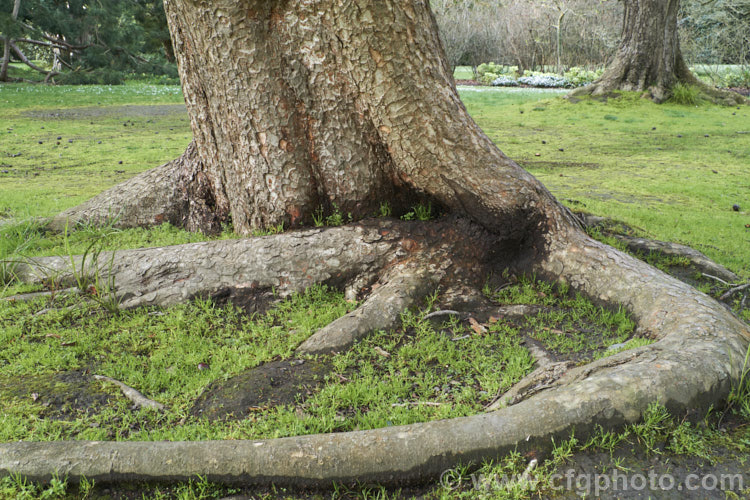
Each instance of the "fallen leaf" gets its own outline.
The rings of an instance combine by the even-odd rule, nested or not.
[[[62,341],[61,346],[65,347],[72,346],[76,345],[76,341],[66,341],[68,342],[63,342]]]
[[[499,320],[500,319],[494,316],[491,316],[489,319],[489,323],[493,324],[498,322]]]
[[[53,338],[60,339],[61,337],[60,335],[56,334],[55,334],[50,333],[45,335],[46,338]]]
[[[386,358],[388,358],[392,355],[386,351],[378,346],[375,346],[374,349],[378,354]]]
[[[487,329],[483,326],[475,319],[472,317],[470,317],[469,320],[470,325],[472,329],[476,334],[481,335],[487,332]]]

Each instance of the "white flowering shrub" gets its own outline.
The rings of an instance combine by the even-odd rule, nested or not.
[[[572,87],[573,85],[565,78],[556,74],[550,73],[529,72],[525,72],[523,76],[518,79],[518,83],[531,86],[538,87],[552,88],[559,87]],[[533,73],[528,75],[527,73]]]
[[[518,81],[512,78],[505,76],[499,76],[491,82],[491,86],[501,86],[505,87],[512,86],[518,86]]]

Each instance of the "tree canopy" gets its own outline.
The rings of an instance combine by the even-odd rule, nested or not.
[[[84,0],[0,0],[0,31],[12,57],[51,77],[59,74],[58,81],[69,83],[119,83],[124,73],[141,72],[176,75],[176,70],[169,62],[173,57],[162,0],[100,0],[96,1]],[[41,60],[46,64],[40,65],[33,60]]]

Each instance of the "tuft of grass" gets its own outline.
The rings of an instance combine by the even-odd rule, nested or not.
[[[678,81],[671,89],[672,94],[670,100],[672,103],[682,105],[697,106],[700,102],[700,90],[698,87],[687,84]]]

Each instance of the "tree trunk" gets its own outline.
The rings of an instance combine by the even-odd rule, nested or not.
[[[719,91],[709,87],[698,80],[690,71],[683,58],[679,41],[677,21],[679,10],[679,0],[623,0],[624,12],[622,34],[619,46],[614,58],[598,81],[591,85],[575,90],[572,95],[590,94],[595,95],[605,95],[617,90],[645,92],[656,102],[662,102],[670,97],[672,87],[679,82],[698,87],[712,99],[726,101],[728,105],[742,102],[741,96]]]
[[[564,217],[564,212],[541,184],[500,152],[471,119],[460,100],[442,50],[432,14],[424,2],[326,2],[165,2],[193,131],[196,156],[189,179],[200,174],[211,188],[204,192],[219,219],[230,217],[236,231],[246,235],[256,228],[283,224],[286,228],[307,223],[321,206],[327,214],[337,210],[356,219],[372,215],[385,200],[397,211],[424,199],[452,211],[465,213],[488,228],[516,239],[525,238],[542,217]],[[135,190],[125,184],[105,193],[95,207],[88,205],[84,214],[76,209],[64,215],[72,219],[111,216],[122,203],[107,204],[118,192]],[[124,211],[120,225],[139,224]],[[204,230],[211,224],[195,224]]]
[[[301,353],[343,349],[374,328],[387,328],[403,309],[434,287],[479,286],[487,273],[509,269],[563,282],[605,306],[625,308],[636,319],[640,334],[658,340],[654,344],[563,372],[560,379],[515,406],[449,423],[438,423],[237,445],[249,459],[240,464],[212,444],[186,446],[205,451],[171,463],[182,445],[154,447],[140,468],[118,444],[87,444],[74,450],[94,458],[67,460],[65,447],[9,444],[0,446],[0,474],[17,472],[48,479],[51,466],[72,477],[82,474],[94,479],[151,478],[174,479],[203,469],[210,479],[323,484],[339,480],[385,481],[418,480],[420,474],[436,475],[456,463],[494,458],[505,450],[549,447],[549,437],[635,422],[651,402],[660,401],[675,412],[722,403],[741,376],[750,336],[747,326],[716,301],[640,261],[587,237],[573,217],[538,181],[503,154],[475,124],[459,99],[428,2],[420,0],[165,1],[195,141],[181,158],[116,187],[57,219],[99,220],[119,214],[119,225],[153,224],[167,219],[196,229],[213,230],[221,220],[230,217],[237,231],[246,234],[258,227],[305,225],[320,206],[362,219],[387,200],[397,209],[423,199],[453,214],[436,222],[370,221],[342,228],[314,229],[236,243],[219,242],[118,253],[104,272],[113,274],[124,305],[169,304],[199,295],[257,298],[257,292],[270,287],[286,293],[323,281],[366,298],[358,310],[326,326],[300,346]],[[18,272],[29,280],[66,274],[67,259],[32,260]],[[98,453],[112,458],[103,471]],[[78,271],[92,264],[77,260]],[[145,199],[149,210],[138,213]]]

